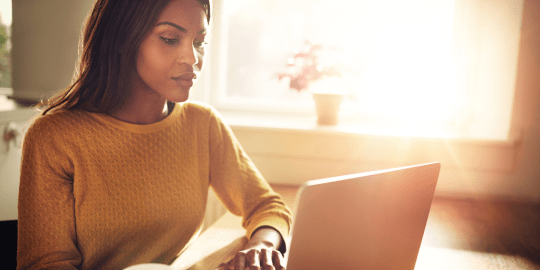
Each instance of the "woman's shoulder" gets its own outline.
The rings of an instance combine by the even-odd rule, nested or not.
[[[38,115],[32,119],[29,123],[28,128],[28,132],[33,132],[41,134],[47,134],[51,132],[59,132],[66,133],[73,130],[78,126],[84,125],[90,121],[89,114],[88,112],[78,109],[71,109],[67,110],[61,110],[50,112],[44,115]]]

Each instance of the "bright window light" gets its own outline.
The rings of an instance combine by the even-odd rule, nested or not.
[[[4,0],[0,2],[0,93],[2,94],[11,92],[11,46],[12,48],[11,39],[12,10],[11,0]],[[9,90],[8,92],[5,90]]]
[[[291,90],[287,81],[277,79],[276,73],[284,70],[287,59],[307,41],[338,49],[356,72],[327,84],[329,88],[339,89],[350,94],[342,106],[341,120],[352,125],[409,132],[445,133],[471,137],[488,137],[492,139],[505,139],[508,135],[512,108],[523,0],[356,0],[230,0],[215,2],[215,20],[213,26],[216,33],[211,57],[213,74],[211,100],[218,109],[228,109],[308,114],[313,112],[313,102],[310,93]]]
[[[10,26],[12,21],[12,8],[11,1],[9,0],[4,0],[0,1],[0,9],[1,23],[5,25]]]

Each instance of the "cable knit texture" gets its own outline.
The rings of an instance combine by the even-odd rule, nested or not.
[[[202,104],[187,102],[178,104],[167,118],[154,124],[144,125],[129,124],[106,115],[79,110],[60,111],[37,118],[28,129],[24,138],[19,199],[19,218],[18,269],[122,269],[134,264],[154,262],[169,264],[200,231],[204,214],[208,189],[212,187],[226,208],[234,214],[242,216],[247,238],[260,226],[270,226],[278,230],[284,238],[288,237],[291,223],[290,211],[279,196],[270,187],[245,153],[228,127],[213,108]]]

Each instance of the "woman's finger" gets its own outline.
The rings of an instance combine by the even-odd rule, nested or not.
[[[234,270],[233,265],[233,259],[231,259],[231,260],[225,263],[221,263],[216,270]]]
[[[284,261],[282,254],[278,251],[276,250],[272,250],[272,259],[273,265],[276,270],[285,270]]]
[[[235,270],[244,270],[245,268],[245,254],[241,252],[237,252],[233,260],[233,265]]]
[[[267,249],[262,249],[260,253],[260,257],[261,269],[264,270],[275,270],[275,267],[273,266],[272,257],[272,251]]]
[[[229,265],[224,263],[220,264],[216,269],[217,270],[227,270],[229,269]]]
[[[251,249],[247,251],[246,256],[246,269],[254,270],[256,269],[260,269],[260,255],[259,257],[260,251],[256,249]]]

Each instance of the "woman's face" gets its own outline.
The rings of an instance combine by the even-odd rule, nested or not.
[[[206,43],[205,41],[208,24],[203,6],[195,0],[172,0],[166,7],[160,16],[154,28],[150,30],[143,40],[138,50],[136,61],[136,72],[134,90],[149,90],[172,102],[182,102],[188,99],[190,89],[202,70]]]

